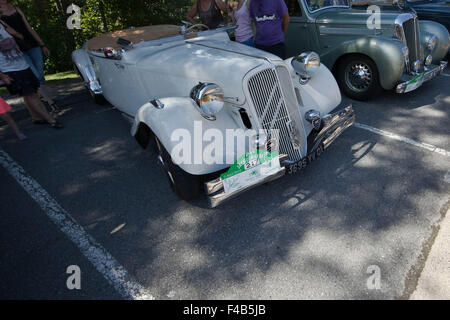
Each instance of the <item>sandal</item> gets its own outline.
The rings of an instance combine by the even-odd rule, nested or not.
[[[55,104],[57,103],[53,103],[49,105],[51,109],[52,112],[57,113],[61,112],[62,110]]]
[[[51,122],[50,126],[55,129],[62,129],[64,126],[60,123],[57,121],[56,121],[52,123]]]
[[[39,119],[37,120],[32,120],[32,123],[35,124],[47,124],[47,121],[43,119]]]

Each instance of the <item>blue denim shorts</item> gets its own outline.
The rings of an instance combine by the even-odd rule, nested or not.
[[[24,54],[26,60],[32,71],[38,80],[41,85],[45,84],[44,69],[43,57],[41,48],[39,47],[34,47],[29,50],[25,51]]]
[[[252,37],[242,42],[239,43],[249,46],[254,47],[255,47],[254,40],[254,38]]]

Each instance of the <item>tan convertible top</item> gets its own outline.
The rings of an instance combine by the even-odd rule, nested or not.
[[[120,49],[120,47],[117,43],[117,38],[122,38],[132,42],[137,43],[141,41],[147,41],[159,39],[172,36],[179,35],[180,27],[175,25],[156,25],[152,26],[148,26],[111,32],[98,36],[88,41],[87,46],[88,50],[97,50],[108,47],[111,47],[115,49]]]

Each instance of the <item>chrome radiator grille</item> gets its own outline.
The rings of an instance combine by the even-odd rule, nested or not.
[[[418,21],[417,17],[415,17],[405,21],[403,24],[403,28],[405,37],[404,42],[408,46],[409,52],[409,60],[411,64],[418,60],[422,63],[424,58],[420,42],[420,33],[419,28]]]
[[[261,126],[267,133],[269,139],[276,138],[271,136],[271,130],[278,129],[279,135],[278,139],[279,153],[288,155],[289,160],[294,161],[300,160],[306,153],[305,136],[304,130],[300,118],[300,114],[297,108],[296,103],[292,101],[292,94],[295,98],[288,71],[279,66],[276,70],[272,69],[266,69],[257,73],[249,78],[248,83],[248,90]],[[292,121],[296,137],[300,143],[299,147],[292,143],[292,133],[290,134],[287,123]],[[279,85],[281,81],[283,86]]]

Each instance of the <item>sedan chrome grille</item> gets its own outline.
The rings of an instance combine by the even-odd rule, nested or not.
[[[266,131],[269,139],[277,138],[271,136],[274,132],[278,132],[278,144],[280,154],[287,154],[289,160],[294,161],[299,160],[306,155],[305,134],[300,118],[300,114],[296,103],[291,96],[295,96],[290,80],[288,71],[283,66],[276,69],[266,69],[259,72],[249,78],[248,83],[248,88],[257,116],[262,128]]]
[[[403,27],[405,38],[404,42],[408,46],[409,52],[409,62],[410,60],[412,70],[414,70],[413,64],[418,60],[420,69],[423,65],[424,55],[420,42],[420,33],[419,29],[418,20],[416,16],[403,22]]]

